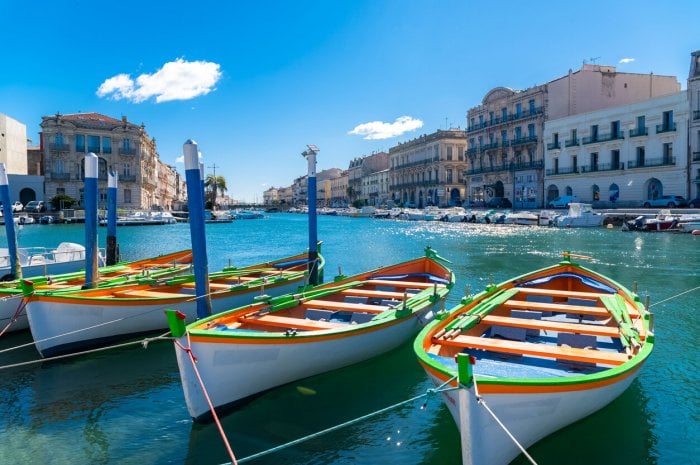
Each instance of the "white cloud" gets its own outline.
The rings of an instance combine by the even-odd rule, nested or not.
[[[184,165],[184,154],[176,158],[175,162],[178,163],[183,163]],[[198,159],[201,164],[203,162],[203,158],[202,153],[201,151],[198,151]]]
[[[423,122],[419,119],[415,119],[409,116],[401,116],[392,123],[377,121],[369,122],[358,125],[347,134],[359,135],[366,136],[363,138],[369,140],[378,139],[385,139],[397,136],[409,131],[415,130],[423,126]]]
[[[625,64],[630,63],[635,61],[635,58],[623,58],[618,62],[621,64]]]
[[[187,100],[210,93],[221,77],[220,65],[216,63],[203,61],[195,61],[190,62],[180,59],[166,63],[153,74],[141,74],[134,81],[129,74],[122,73],[107,79],[101,84],[96,93],[100,97],[107,97],[116,100],[126,99],[134,103],[139,103],[154,97],[157,103],[175,100]]]

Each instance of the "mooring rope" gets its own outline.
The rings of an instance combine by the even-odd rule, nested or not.
[[[288,448],[293,446],[352,425],[410,403],[422,398],[427,397],[439,392],[446,392],[458,389],[459,387],[442,389],[448,384],[455,380],[458,376],[454,376],[436,388],[429,389],[425,392],[421,394],[389,406],[354,419],[308,435],[264,451],[262,451],[238,460],[238,463],[244,463]],[[232,462],[229,462],[221,465],[232,465]]]
[[[196,376],[202,391],[220,435],[228,453],[231,458],[231,462],[233,465],[237,465],[237,461],[222,426],[206,388],[196,365],[196,358],[192,352],[189,336],[187,332],[187,340],[188,346],[186,347],[182,345],[179,341],[175,340],[175,345],[186,353],[191,362],[193,370]]]
[[[167,332],[162,335],[144,339],[122,343],[105,347],[101,347],[83,351],[60,355],[52,357],[38,359],[6,365],[0,366],[0,371],[6,369],[14,368],[31,365],[39,363],[47,362],[94,353],[137,345],[141,345],[146,349],[151,342],[157,342],[163,340],[173,340],[173,338],[169,336],[171,332]],[[34,344],[32,343],[23,346],[32,345]]]
[[[662,300],[649,305],[649,307],[652,307],[659,304],[663,303],[681,296],[682,295],[692,292],[696,290],[700,289],[700,286],[696,286],[695,288],[692,288]]]
[[[486,409],[486,410],[514,443],[520,449],[523,454],[533,465],[538,465],[535,461],[528,453],[525,449],[508,429],[501,421],[497,416],[489,407],[484,399],[479,393],[476,378],[475,376],[472,376],[473,381],[474,385],[474,391],[478,404]]]
[[[21,298],[17,308],[14,314],[10,319],[6,326],[0,332],[0,337],[5,334],[5,333],[19,318],[22,314],[23,311],[26,306],[26,300],[23,298]],[[22,297],[22,295],[16,297]]]

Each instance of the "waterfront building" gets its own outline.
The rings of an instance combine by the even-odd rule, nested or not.
[[[689,142],[691,155],[689,174],[689,200],[700,198],[700,50],[691,53],[691,60],[689,76],[687,85],[689,106],[690,106]]]
[[[584,202],[593,203],[594,207],[607,208],[618,206],[629,207],[641,207],[646,199],[653,199],[665,194],[686,196],[688,169],[687,131],[688,127],[688,92],[683,91],[631,104],[611,107],[605,109],[549,120],[545,123],[544,138],[546,142],[545,165],[545,186],[547,202],[561,195],[574,195]]]
[[[331,201],[330,206],[335,208],[338,207],[346,207],[349,205],[348,194],[348,185],[349,175],[348,170],[343,170],[339,176],[330,180],[331,184]]]
[[[461,205],[465,197],[465,187],[463,175],[467,167],[465,157],[466,136],[465,131],[459,129],[437,130],[437,131],[397,145],[389,149],[389,179],[391,199],[394,204],[415,206],[420,208],[430,205],[446,206],[451,205]]]
[[[41,138],[44,163],[46,198],[51,198],[60,194],[65,194],[77,200],[79,205],[83,205],[84,158],[86,153],[93,152],[98,156],[98,186],[100,207],[105,207],[107,196],[107,174],[110,169],[119,175],[117,204],[121,208],[141,209],[160,208],[170,208],[175,200],[174,195],[184,195],[184,190],[177,194],[178,188],[173,188],[175,172],[160,161],[154,138],[149,137],[143,124],[137,125],[129,122],[125,116],[120,120],[96,113],[58,114],[41,118]],[[166,186],[159,188],[159,182]]]
[[[362,179],[360,197],[364,204],[378,207],[387,205],[390,193],[389,172],[388,167],[387,169],[365,175]]]
[[[27,154],[27,175],[44,176],[43,165],[43,157],[40,146],[29,146],[26,148]]]
[[[28,174],[27,167],[27,138],[26,125],[6,115],[0,113],[0,163],[4,163],[8,174],[17,174],[24,175]]]
[[[619,73],[614,66],[584,64],[582,68],[552,81],[523,90],[514,90],[498,86],[486,94],[481,104],[467,111],[467,170],[465,177],[469,201],[478,204],[494,197],[507,197],[516,208],[532,208],[542,206],[545,200],[544,179],[544,146],[542,137],[546,120],[560,118],[676,93],[681,89],[676,77],[650,74]]]
[[[263,204],[267,206],[276,205],[280,203],[279,192],[279,188],[271,187],[263,192]]]
[[[389,154],[385,152],[376,152],[366,156],[356,158],[350,161],[348,169],[348,185],[347,194],[350,203],[358,199],[366,201],[368,198],[362,198],[363,178],[370,174],[385,170],[389,167]]]

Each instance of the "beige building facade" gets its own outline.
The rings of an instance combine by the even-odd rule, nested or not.
[[[467,166],[465,159],[466,131],[456,129],[437,131],[397,145],[389,150],[389,178],[390,200],[394,205],[413,206],[420,208],[430,205],[444,206],[451,205],[461,205],[465,198],[465,185],[463,175]]]
[[[102,209],[106,204],[107,178],[110,170],[118,174],[118,207],[129,209],[149,209],[154,208],[171,209],[174,203],[184,198],[184,192],[175,170],[159,161],[155,139],[148,136],[143,125],[132,124],[125,116],[120,120],[96,113],[58,114],[42,117],[41,128],[42,153],[44,161],[45,191],[47,200],[62,193],[78,200],[78,205],[83,205],[84,156],[91,152],[98,156],[98,185],[99,199],[98,204]]]
[[[27,138],[26,125],[6,115],[0,113],[0,163],[4,163],[8,174],[28,174],[27,161]]]

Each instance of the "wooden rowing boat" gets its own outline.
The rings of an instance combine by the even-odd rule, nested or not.
[[[427,256],[390,266],[380,268],[351,277],[345,277],[305,292],[265,300],[201,320],[186,327],[170,312],[171,330],[176,337],[176,352],[186,401],[190,415],[197,420],[210,419],[211,412],[191,363],[190,353],[197,359],[196,366],[215,409],[225,409],[266,390],[292,381],[360,362],[388,351],[408,340],[443,306],[444,300],[455,282],[452,272],[437,260],[437,255],[428,247]]]
[[[167,308],[181,311],[190,322],[197,318],[197,300],[194,275],[184,275],[172,278],[143,280],[137,283],[122,286],[69,292],[63,291],[36,291],[25,298],[30,328],[37,348],[43,357],[47,357],[104,345],[110,342],[166,328],[162,312]],[[280,295],[296,291],[307,283],[308,254],[304,253],[241,268],[226,268],[221,271],[209,274],[209,287],[212,312],[219,312],[232,307],[248,304],[261,295]],[[323,268],[323,258],[319,257],[319,271]]]
[[[489,408],[519,443],[526,448],[555,431],[593,413],[615,399],[628,387],[651,352],[654,344],[651,315],[635,294],[614,281],[575,263],[568,254],[559,264],[491,286],[476,296],[463,298],[461,303],[449,312],[449,316],[426,327],[415,340],[414,347],[420,363],[436,386],[445,386],[443,397],[461,432],[463,463],[471,465],[496,465],[510,463],[521,451],[489,412]]]
[[[0,331],[5,328],[7,332],[29,329],[27,317],[22,305],[24,292],[41,291],[80,290],[85,283],[85,271],[77,271],[71,273],[34,277],[29,280],[17,280],[0,282]],[[140,278],[153,278],[171,276],[185,272],[190,269],[192,261],[192,254],[191,249],[130,262],[124,262],[100,268],[98,274],[97,287],[104,287],[124,284]]]

